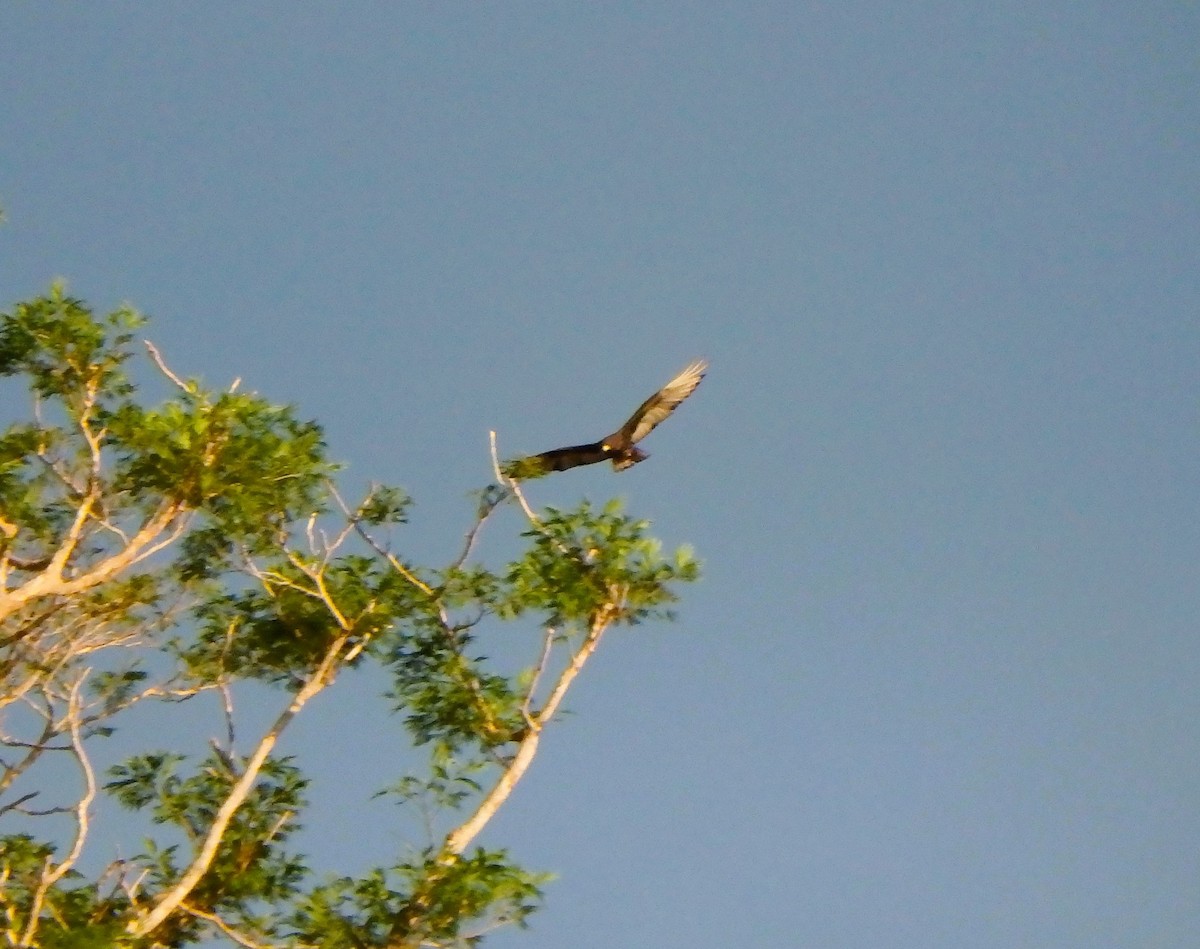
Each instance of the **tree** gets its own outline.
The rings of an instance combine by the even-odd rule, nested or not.
[[[411,500],[398,487],[374,486],[354,505],[342,500],[319,426],[234,385],[220,392],[176,375],[148,342],[149,366],[169,396],[150,407],[130,376],[140,315],[124,308],[102,318],[56,285],[47,296],[17,305],[0,319],[0,376],[27,383],[32,411],[0,437],[0,820],[18,827],[0,838],[0,915],[6,945],[64,949],[185,946],[216,938],[244,947],[403,947],[473,945],[498,924],[523,923],[540,901],[544,876],[519,867],[506,852],[477,846],[478,835],[526,772],[571,685],[611,627],[668,615],[676,583],[695,579],[698,568],[686,548],[666,558],[640,522],[613,505],[535,512],[496,464],[497,483],[484,488],[460,555],[440,568],[415,565],[387,545],[388,530],[404,522]],[[309,781],[296,761],[273,753],[280,736],[348,668],[370,663],[385,671],[397,724],[429,757],[423,773],[399,776],[387,791],[407,806],[438,807],[452,816],[452,830],[354,878],[323,878],[288,846],[304,810]],[[104,744],[135,705],[165,719],[202,692],[223,697],[225,738],[203,755],[152,746],[101,769]],[[102,794],[148,816],[162,831],[121,861],[88,851],[96,803]],[[527,516],[523,552],[504,568],[488,569],[475,559],[478,530],[501,504],[519,502]],[[270,688],[279,705],[273,725],[248,741],[240,740],[233,696],[249,682]],[[528,628],[529,660],[520,675],[505,675],[478,654],[499,623]],[[71,762],[79,781],[64,789],[61,761]]]

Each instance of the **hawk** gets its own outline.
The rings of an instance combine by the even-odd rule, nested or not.
[[[668,417],[696,388],[706,373],[707,361],[697,360],[685,368],[661,389],[644,402],[621,428],[597,442],[555,449],[512,462],[506,468],[510,476],[527,477],[610,460],[616,471],[622,471],[650,457],[634,446]]]

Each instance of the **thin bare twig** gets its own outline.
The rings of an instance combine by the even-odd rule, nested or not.
[[[226,679],[222,676],[219,688],[222,699],[222,707],[226,728],[226,750],[232,757],[235,746],[235,724],[232,692]]]
[[[62,750],[64,746],[52,746],[47,743],[56,734],[53,721],[48,717],[44,719],[41,734],[33,742],[27,742],[5,736],[0,737],[0,743],[7,747],[26,749],[26,753],[18,760],[11,764],[4,762],[0,779],[0,792],[7,790],[17,778],[27,770],[45,751]],[[18,805],[31,795],[16,801]],[[0,808],[1,813],[8,808]]]
[[[80,695],[84,681],[91,672],[86,668],[76,680],[71,690],[68,710],[72,747],[84,777],[85,791],[73,809],[76,815],[76,831],[71,850],[56,867],[48,860],[32,898],[26,928],[17,946],[35,946],[34,939],[40,920],[42,906],[48,892],[77,862],[82,852],[90,828],[90,810],[97,790],[94,772],[84,746],[80,718],[82,703]]]
[[[20,796],[13,801],[0,807],[0,815],[8,811],[13,810],[22,813],[30,813],[21,806],[26,802],[38,796],[40,792],[36,791],[32,791]]]
[[[480,503],[474,523],[465,536],[462,550],[452,563],[452,567],[457,569],[463,565],[469,557],[484,526],[494,512],[508,497],[510,492],[507,488],[501,485],[498,491],[493,492],[490,485],[481,496]]]
[[[278,944],[260,942],[237,930],[228,924],[218,915],[190,905],[186,901],[180,904],[181,909],[191,915],[211,923],[230,939],[246,949],[277,949]]]
[[[533,720],[531,708],[541,678],[548,664],[551,652],[556,639],[556,630],[552,627],[547,627],[544,636],[542,652],[535,667],[522,704],[522,714],[527,724],[533,724]]]
[[[381,546],[362,524],[361,519],[357,512],[351,510],[334,486],[328,485],[331,495],[345,515],[354,526],[355,531],[375,552],[386,560],[399,575],[430,597],[437,597],[434,589],[424,582],[405,566],[392,553]]]
[[[506,477],[503,473],[499,464],[497,448],[497,440],[495,431],[489,431],[490,447],[494,473],[499,483],[509,489],[517,499],[530,521],[541,530],[541,522],[525,499],[517,479]]]
[[[166,364],[158,350],[153,343],[148,340],[143,340],[143,343],[160,372],[179,388],[189,394],[195,394],[195,388],[181,380]]]
[[[498,460],[495,431],[491,431],[490,436],[491,453],[494,471],[501,484],[508,488],[516,498],[533,527],[549,540],[564,556],[570,557],[574,556],[568,547],[548,532],[527,501],[517,479],[506,477],[502,472]]]

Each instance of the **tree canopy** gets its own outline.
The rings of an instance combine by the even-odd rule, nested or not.
[[[6,946],[51,948],[188,946],[218,940],[236,946],[340,949],[475,945],[497,925],[524,923],[540,902],[545,875],[519,867],[507,851],[479,846],[478,836],[527,771],[574,680],[611,627],[669,616],[677,584],[697,578],[697,564],[685,547],[669,555],[618,504],[535,511],[505,472],[480,491],[460,554],[444,566],[417,565],[392,546],[412,502],[400,488],[374,485],[353,501],[344,500],[319,426],[234,384],[221,392],[176,374],[149,342],[142,365],[135,336],[145,320],[128,307],[101,317],[57,285],[43,297],[18,304],[0,317],[0,386],[25,383],[27,411],[0,434],[0,914]],[[385,675],[396,740],[426,750],[427,766],[383,788],[403,806],[442,809],[452,828],[357,876],[331,876],[292,848],[312,780],[299,760],[275,753],[280,736],[348,669],[367,663]],[[154,745],[170,728],[127,730],[146,745],[137,753],[113,761],[104,745],[136,706],[166,721],[181,704],[203,693],[220,697],[220,735],[206,751]],[[119,855],[96,853],[93,829],[102,795],[146,816],[158,831]],[[488,569],[475,552],[480,526],[506,503],[518,503],[526,514],[522,549],[514,561]],[[271,691],[277,706],[270,726],[246,737],[233,698],[249,682]],[[514,624],[525,637],[528,658],[517,674],[506,673],[482,655],[502,624]],[[134,377],[150,370],[161,380],[168,397],[152,406]],[[77,778],[63,781],[65,760]]]

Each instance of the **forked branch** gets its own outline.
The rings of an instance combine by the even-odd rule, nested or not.
[[[447,835],[443,845],[443,854],[448,857],[460,855],[470,845],[509,797],[527,770],[536,754],[541,731],[553,719],[570,687],[598,646],[605,632],[619,614],[623,591],[610,590],[610,599],[596,614],[585,637],[567,665],[560,673],[543,706],[536,712],[527,714],[527,728],[510,763],[470,817]]]

